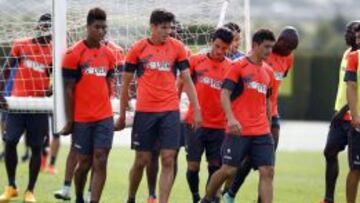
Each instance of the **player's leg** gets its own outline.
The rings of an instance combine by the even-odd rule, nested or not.
[[[35,200],[34,195],[33,197],[34,189],[37,180],[41,165],[42,148],[44,144],[44,139],[49,130],[48,121],[48,114],[26,114],[26,130],[27,130],[26,134],[29,146],[31,149],[31,156],[29,164],[29,181],[27,189],[27,193],[25,195],[25,202],[31,202]]]
[[[148,203],[152,203],[157,201],[156,191],[156,187],[157,179],[159,168],[159,157],[160,153],[159,149],[156,149],[152,151],[152,153],[151,160],[148,167],[146,167],[146,171],[148,188],[149,195],[148,199]]]
[[[280,133],[280,117],[278,116],[273,116],[272,119],[271,128],[271,132],[274,142],[274,148],[276,152],[278,146]]]
[[[158,113],[154,113],[136,112],[135,114],[133,127],[132,132],[132,142],[131,147],[136,150],[135,155],[135,159],[129,173],[129,178],[128,203],[134,203],[136,198],[136,194],[140,183],[142,179],[144,168],[149,166],[154,148],[154,146],[158,138],[156,135],[158,135],[157,123],[159,119]]]
[[[274,141],[272,135],[263,135],[265,136],[256,137],[252,138],[252,144],[250,158],[255,167],[259,169],[259,193],[262,203],[271,203],[273,199],[273,187],[274,165],[275,154],[274,149]]]
[[[325,179],[325,191],[324,202],[329,203],[333,203],[335,199],[334,197],[337,179],[339,172],[338,154],[345,149],[345,147],[347,144],[347,133],[350,128],[350,123],[345,121],[341,121],[333,120],[331,123],[328,134],[326,145],[324,150],[324,154],[326,162]]]
[[[46,135],[44,137],[41,153],[41,170],[42,172],[46,172],[47,168],[48,160],[49,151],[50,141],[50,137],[49,132],[46,132]]]
[[[60,135],[54,131],[54,120],[52,114],[50,117],[51,127],[51,129],[52,137],[50,145],[50,160],[47,172],[51,174],[55,174],[57,172],[56,169],[55,165],[58,153],[60,146]]]
[[[245,158],[249,152],[251,142],[249,138],[240,136],[230,135],[226,135],[223,142],[221,150],[222,160],[222,164],[221,168],[214,173],[210,179],[206,189],[206,194],[202,202],[205,203],[213,201],[222,184],[228,179],[234,176],[238,168]]]
[[[185,136],[187,165],[187,170],[186,174],[188,185],[192,195],[192,199],[194,203],[196,203],[200,200],[199,187],[199,176],[201,157],[205,149],[203,144],[201,140],[201,136],[203,131],[201,128],[197,130],[194,129],[191,125],[187,124],[185,126]]]
[[[180,115],[179,111],[171,111],[167,112],[164,112],[159,115],[160,117],[158,125],[159,139],[160,145],[160,149],[161,170],[159,184],[159,203],[167,203],[169,198],[170,194],[174,181],[174,174],[175,160],[177,152],[180,146]]]
[[[18,161],[17,151],[16,147],[19,140],[21,136],[25,129],[26,125],[25,118],[23,114],[8,114],[6,121],[6,131],[4,135],[5,145],[5,166],[7,174],[8,180],[8,185],[5,189],[5,191],[0,197],[0,201],[5,201],[17,196],[16,174],[16,170]]]
[[[87,178],[88,173],[91,168],[92,164],[93,150],[93,136],[92,138],[93,127],[92,123],[85,123],[75,122],[73,130],[74,146],[77,151],[77,166],[75,170],[74,178],[75,186],[76,199],[76,203],[84,203],[84,190]]]
[[[7,116],[7,112],[2,112],[1,115],[0,125],[1,137],[2,151],[0,153],[0,161],[2,161],[4,159],[5,155],[5,143],[4,138],[6,123]]]
[[[353,128],[349,131],[348,144],[349,142],[348,149],[348,155],[349,165],[350,170],[347,177],[346,187],[346,191],[347,203],[355,203],[356,201],[357,192],[360,178],[360,132],[359,132]]]
[[[107,175],[107,165],[108,157],[110,150],[112,146],[113,138],[113,132],[114,128],[113,117],[96,122],[93,132],[94,144],[93,146],[94,148],[92,172],[91,185],[91,203],[96,203],[100,201],[101,196],[103,188],[104,187]]]

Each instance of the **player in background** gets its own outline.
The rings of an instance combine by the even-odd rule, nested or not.
[[[263,203],[271,203],[273,198],[273,186],[272,186],[274,170],[274,141],[270,131],[271,111],[271,102],[270,100],[271,92],[274,87],[274,78],[272,69],[265,63],[265,59],[269,56],[275,43],[275,39],[274,35],[270,30],[260,29],[253,35],[252,42],[252,51],[245,57],[234,62],[230,70],[226,75],[222,85],[221,98],[222,105],[227,119],[226,136],[222,146],[222,161],[223,165],[212,176],[206,190],[206,194],[202,202],[205,203],[214,201],[217,193],[223,183],[234,175],[241,166],[245,159],[249,158],[252,164],[259,169],[259,193]]]
[[[243,52],[239,51],[239,50],[241,43],[241,30],[239,25],[235,23],[231,22],[229,22],[224,25],[224,26],[232,31],[234,38],[231,46],[226,54],[227,57],[234,61],[235,60],[239,59],[245,55]]]
[[[348,143],[348,132],[350,128],[351,124],[350,125],[351,118],[348,107],[346,97],[346,83],[344,80],[349,54],[359,48],[356,42],[354,29],[360,25],[360,21],[353,21],[346,24],[345,38],[345,42],[348,47],[345,51],[342,58],[339,70],[339,77],[336,100],[335,103],[335,112],[332,118],[328,134],[326,145],[324,150],[324,154],[326,162],[325,179],[325,190],[324,199],[318,203],[334,203],[335,201],[334,195],[336,183],[339,172],[338,154],[343,151]]]
[[[275,144],[274,146],[276,151],[278,145],[280,128],[280,117],[278,111],[278,99],[281,82],[287,75],[293,65],[293,51],[297,48],[299,39],[298,31],[294,27],[288,26],[281,31],[275,44],[271,54],[265,60],[268,65],[272,68],[275,80],[274,83],[274,88],[272,89],[271,102],[272,105],[271,134],[273,136]],[[235,196],[245,179],[248,175],[253,167],[249,159],[244,162],[242,166],[238,171],[230,187],[224,195],[225,203],[231,203],[235,201]]]
[[[7,65],[3,71],[3,77],[4,79],[0,85],[0,89],[3,91],[7,80],[11,74],[11,68],[17,66],[10,95],[20,97],[45,97],[51,88],[49,84],[49,76],[51,73],[52,64],[51,25],[51,14],[43,14],[40,18],[36,27],[37,37],[17,40],[13,43],[11,51],[11,57]],[[29,182],[24,197],[24,202],[36,202],[34,195],[34,190],[37,178],[40,170],[41,158],[41,154],[44,138],[48,130],[48,113],[16,113],[8,112],[5,126],[6,130],[4,135],[5,145],[5,163],[8,180],[8,185],[3,193],[0,197],[0,201],[9,201],[18,195],[18,191],[15,178],[18,159],[16,147],[20,138],[24,132],[27,137],[28,143],[31,149],[31,156],[29,166]],[[7,104],[4,98],[5,95],[1,95],[1,107],[7,110]]]
[[[127,203],[131,203],[135,202],[136,193],[142,177],[144,168],[149,166],[154,148],[158,143],[160,148],[160,156],[162,168],[159,183],[160,190],[159,195],[159,203],[167,203],[170,195],[171,189],[173,184],[175,159],[180,142],[180,129],[179,98],[176,83],[177,71],[181,71],[181,76],[185,84],[189,90],[189,98],[195,109],[194,118],[194,124],[197,128],[201,122],[201,117],[199,104],[196,95],[195,89],[188,70],[189,66],[187,58],[186,50],[180,41],[170,37],[175,17],[172,13],[162,9],[156,9],[151,13],[150,20],[150,26],[151,34],[149,38],[145,38],[140,40],[134,44],[127,54],[120,101],[120,117],[117,122],[116,129],[121,129],[125,127],[126,116],[125,111],[129,95],[128,93],[129,85],[136,71],[138,81],[136,110],[134,123],[132,133],[132,148],[136,150],[134,163],[131,169],[129,177],[129,190]]]
[[[346,69],[345,78],[347,88],[346,89],[347,100],[350,112],[351,118],[351,126],[348,135],[348,155],[349,167],[350,169],[347,177],[346,186],[346,193],[347,203],[355,203],[356,201],[358,187],[360,179],[360,113],[360,104],[359,99],[360,95],[358,90],[359,88],[359,84],[360,56],[360,50],[355,50],[349,54],[348,61]],[[355,40],[357,45],[360,46],[360,26],[358,25],[354,28],[355,34]]]
[[[86,39],[81,40],[71,47],[65,55],[63,63],[63,72],[65,88],[65,102],[67,122],[61,133],[65,135],[73,133],[73,145],[76,149],[77,163],[74,176],[75,180],[76,202],[80,203],[84,202],[83,194],[88,172],[92,169],[93,173],[90,183],[91,187],[91,202],[99,202],[106,179],[107,169],[107,161],[110,150],[112,146],[114,125],[110,98],[112,93],[111,88],[112,77],[114,73],[115,58],[111,50],[102,43],[107,31],[106,16],[105,11],[99,8],[94,8],[88,11],[87,22],[87,34]]]
[[[194,129],[192,119],[193,109],[192,105],[190,105],[185,118],[185,135],[187,158],[187,170],[186,175],[189,188],[192,194],[192,198],[194,203],[200,202],[199,185],[199,176],[201,157],[205,152],[208,164],[208,182],[214,172],[220,168],[221,164],[221,147],[225,134],[226,119],[221,105],[220,96],[221,86],[226,72],[230,70],[231,66],[231,61],[225,55],[232,43],[233,37],[233,33],[228,29],[224,27],[216,30],[212,35],[210,49],[208,53],[198,54],[194,55],[189,58],[190,66],[190,73],[194,82],[200,105],[203,121],[202,125],[199,129]]]

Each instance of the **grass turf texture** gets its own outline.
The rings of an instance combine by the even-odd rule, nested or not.
[[[275,192],[274,203],[313,203],[318,201],[323,198],[324,188],[324,169],[325,161],[321,152],[279,152],[277,155],[277,164],[275,174]],[[110,155],[108,170],[108,178],[103,193],[101,202],[110,203],[117,203],[126,201],[128,185],[128,173],[134,158],[134,152],[125,148],[114,148]],[[59,189],[63,183],[66,156],[68,151],[68,147],[63,147],[60,152],[57,164],[58,174],[54,176],[44,173],[40,174],[35,190],[35,195],[39,203],[61,202],[63,201],[56,201],[53,197],[53,192]],[[191,195],[188,188],[185,175],[186,170],[185,154],[183,148],[179,160],[179,172],[171,196],[171,203],[186,203],[191,202]],[[237,202],[254,203],[257,196],[257,172],[252,172],[237,197]],[[348,169],[346,158],[346,151],[340,155],[340,173],[337,185],[336,196],[336,202],[345,202],[345,182]],[[27,184],[28,178],[28,164],[19,163],[17,171],[17,184],[20,190],[19,197],[14,202],[22,202],[23,194]],[[144,174],[142,183],[137,196],[137,202],[141,203],[146,202],[147,195],[146,176]],[[2,192],[7,183],[5,166],[2,161],[0,164],[0,187]],[[207,169],[205,164],[203,163],[200,177],[201,181],[201,195],[205,194],[203,193],[207,176]],[[22,143],[19,147],[21,152],[23,147]],[[72,199],[74,202],[74,192],[72,192]]]

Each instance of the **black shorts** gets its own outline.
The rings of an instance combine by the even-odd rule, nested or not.
[[[360,170],[360,130],[355,130],[355,129],[351,127],[348,134],[348,157],[349,165],[351,170]]]
[[[75,122],[74,124],[72,140],[73,138],[73,146],[77,149],[79,153],[86,155],[91,155],[95,149],[111,149],[113,140],[114,128],[114,122],[112,117],[98,121],[92,122]]]
[[[165,112],[136,112],[135,114],[134,121],[131,138],[131,148],[140,151],[153,151],[157,149],[169,149],[178,150],[180,145],[180,116],[178,111],[169,111]]]
[[[44,113],[35,114],[29,113],[28,114],[24,113],[8,113],[5,122],[4,141],[13,143],[17,144],[23,134],[25,133],[27,145],[36,147],[41,146],[44,144],[45,137],[48,133],[49,129],[48,120],[48,114]]]
[[[278,115],[276,116],[272,116],[271,124],[271,128],[275,128],[279,129],[280,127],[280,116]]]
[[[326,147],[324,148],[333,148],[337,149],[341,151],[345,149],[345,148],[348,143],[348,134],[351,127],[351,125],[349,121],[337,120],[333,120],[330,125],[328,134],[327,138]]]
[[[187,161],[193,161],[200,162],[202,155],[205,151],[207,161],[221,161],[221,146],[223,142],[225,135],[225,131],[226,130],[222,129],[200,128],[195,130],[190,124],[186,124],[186,135],[185,140],[186,144],[185,148],[187,153]]]
[[[261,136],[239,136],[227,134],[223,143],[222,148],[222,160],[224,164],[236,167],[241,167],[242,163],[245,158],[249,157],[253,167],[257,168],[263,166],[274,166],[274,144],[273,137],[269,134]]]

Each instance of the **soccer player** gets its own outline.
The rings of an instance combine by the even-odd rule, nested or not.
[[[220,188],[224,181],[233,176],[248,156],[252,164],[259,169],[259,193],[263,203],[271,203],[273,196],[273,189],[272,185],[274,170],[274,140],[270,133],[271,107],[270,97],[272,88],[274,88],[274,80],[273,72],[269,66],[265,63],[265,59],[269,56],[275,43],[275,39],[274,35],[270,30],[264,29],[260,29],[253,35],[252,42],[252,51],[245,57],[235,62],[226,76],[222,85],[221,98],[222,105],[226,116],[227,122],[226,136],[222,146],[222,161],[223,165],[212,176],[206,190],[206,194],[202,202],[205,203],[214,201],[217,192]]]
[[[128,203],[135,202],[136,193],[141,180],[144,168],[149,166],[154,148],[157,140],[160,148],[160,155],[162,168],[160,176],[159,187],[160,185],[159,200],[160,203],[167,203],[173,183],[175,158],[179,148],[180,136],[180,126],[179,103],[178,91],[176,85],[176,79],[177,71],[181,71],[181,76],[188,89],[188,95],[190,100],[194,107],[194,126],[198,127],[202,121],[199,104],[197,99],[195,89],[188,70],[189,65],[185,48],[181,42],[169,36],[172,31],[172,25],[175,19],[174,14],[162,9],[156,9],[151,13],[150,20],[151,37],[138,40],[128,52],[125,67],[121,92],[120,104],[120,118],[118,119],[116,128],[121,129],[125,127],[125,113],[128,97],[128,86],[136,71],[138,84],[136,110],[134,123],[132,131],[132,146],[136,151],[134,163],[131,169],[129,177],[130,181],[128,199]]]
[[[245,55],[244,53],[239,51],[239,50],[241,43],[241,30],[238,24],[231,22],[227,23],[224,26],[232,31],[234,39],[227,53],[226,54],[227,57],[234,61],[235,60],[239,59]]]
[[[199,187],[199,175],[201,158],[204,152],[205,152],[208,163],[208,181],[213,173],[221,167],[221,147],[225,134],[226,119],[221,105],[220,96],[221,86],[226,72],[230,70],[231,62],[225,55],[231,45],[233,38],[232,32],[226,28],[218,28],[212,35],[211,44],[211,48],[208,53],[199,54],[191,56],[189,60],[190,64],[190,72],[195,84],[196,89],[200,105],[203,121],[202,125],[199,129],[194,129],[192,124],[193,108],[191,104],[185,117],[186,129],[185,140],[186,144],[187,160],[188,165],[186,175],[189,187],[192,194],[193,202],[196,203],[200,202]]]
[[[69,49],[64,57],[63,66],[63,72],[65,88],[65,99],[67,122],[61,133],[65,135],[73,133],[73,145],[77,151],[77,165],[75,172],[76,202],[80,203],[84,202],[83,194],[88,172],[90,168],[94,171],[91,181],[91,202],[99,202],[106,178],[108,155],[112,146],[114,125],[110,100],[111,92],[111,78],[114,72],[115,58],[110,49],[101,43],[107,31],[106,16],[105,11],[99,8],[93,8],[88,12],[87,21],[87,34],[86,39],[78,42]]]
[[[274,87],[272,91],[271,100],[272,105],[271,134],[274,137],[275,151],[277,148],[279,138],[280,126],[280,117],[278,111],[278,107],[277,103],[281,82],[287,75],[293,65],[293,56],[292,52],[297,48],[299,39],[298,32],[294,27],[288,26],[281,31],[275,44],[272,53],[267,57],[266,62],[272,68],[274,75],[275,80],[274,83]],[[234,202],[234,198],[240,187],[249,173],[252,167],[250,161],[251,160],[246,160],[243,165],[238,171],[234,179],[232,184],[225,195],[224,194],[224,198],[228,203]]]
[[[45,97],[46,93],[49,88],[49,76],[51,72],[52,57],[51,34],[51,14],[45,14],[40,17],[36,28],[38,35],[34,38],[28,38],[14,41],[11,51],[11,57],[3,73],[5,79],[9,78],[11,72],[10,68],[17,64],[16,72],[14,77],[11,95],[19,97]],[[6,131],[4,136],[5,142],[5,163],[8,180],[8,185],[3,193],[0,197],[0,201],[8,201],[17,196],[18,192],[15,178],[18,159],[16,146],[22,134],[26,131],[27,140],[31,150],[31,156],[29,166],[29,181],[24,198],[24,202],[36,202],[34,195],[34,190],[37,178],[39,173],[41,160],[41,152],[45,134],[48,133],[48,114],[44,113],[14,113],[8,112],[6,122]],[[2,107],[8,108],[3,96],[1,95]],[[6,80],[1,83],[1,89],[4,88]]]
[[[351,118],[351,126],[348,135],[348,157],[350,170],[347,177],[346,186],[346,191],[347,203],[355,203],[356,199],[358,186],[360,179],[360,113],[359,95],[358,91],[359,87],[359,75],[360,65],[359,61],[360,57],[360,50],[356,50],[351,52],[348,58],[348,61],[346,69],[345,78],[347,89],[346,87],[346,92],[348,104],[350,110]],[[358,24],[354,30],[355,34],[356,43],[359,47],[360,43],[360,27]]]
[[[54,193],[54,197],[57,199],[66,200],[70,200],[71,198],[71,184],[73,177],[75,168],[77,164],[76,155],[76,150],[74,146],[72,145],[68,154],[66,162],[65,176],[64,181],[62,188]],[[117,72],[121,72],[124,61],[124,57],[125,57],[123,48],[110,41],[106,40],[102,42],[104,45],[108,47],[115,57],[116,63],[115,69],[115,73]],[[112,96],[115,96],[116,92],[113,84],[117,81],[112,81],[111,84]],[[91,192],[91,187],[89,187],[89,192]],[[116,74],[114,74],[114,77],[116,77]],[[118,81],[118,78],[114,79]],[[91,196],[91,194],[87,196]],[[92,197],[88,197],[89,199]]]
[[[332,118],[330,128],[328,134],[326,145],[324,150],[324,154],[326,161],[325,186],[326,184],[324,199],[318,203],[334,203],[335,199],[334,197],[336,182],[339,172],[338,154],[345,149],[348,142],[348,130],[350,129],[350,125],[351,117],[348,111],[348,107],[346,97],[346,83],[344,80],[348,59],[350,52],[354,51],[358,49],[355,38],[355,33],[354,29],[360,25],[360,21],[352,21],[347,24],[346,28],[345,37],[345,41],[348,47],[348,49],[344,52],[339,71],[339,78],[337,94],[335,104],[335,112]]]

